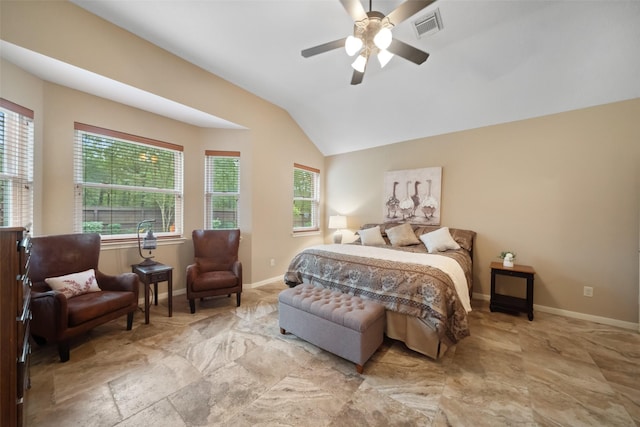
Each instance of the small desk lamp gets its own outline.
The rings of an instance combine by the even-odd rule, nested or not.
[[[347,221],[345,216],[339,215],[330,216],[329,220],[328,229],[337,229],[333,236],[333,242],[336,244],[340,244],[342,241],[342,234],[341,229],[347,229]]]
[[[157,247],[157,238],[153,235],[152,226],[148,227],[146,234],[141,241],[140,233],[140,229],[144,223],[153,223],[157,221],[154,219],[152,220],[144,220],[139,223],[137,227],[137,233],[139,252],[140,256],[145,260],[138,265],[145,266],[155,265],[156,261],[152,261],[151,250],[156,249]],[[149,256],[145,257],[142,252],[142,249],[149,250]]]

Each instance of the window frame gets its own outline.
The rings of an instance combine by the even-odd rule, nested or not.
[[[311,212],[311,226],[295,226],[295,216],[292,216],[292,230],[294,234],[320,231],[320,170],[316,168],[311,167],[296,163],[294,163],[292,182],[293,182],[293,193],[292,208],[295,208],[296,201],[311,202],[312,207]],[[313,174],[313,190],[314,194],[310,197],[306,197],[296,196],[296,182],[295,171],[298,170]]]
[[[0,206],[3,210],[6,206],[9,212],[2,214],[3,221],[0,226],[15,227],[25,227],[32,231],[34,212],[33,206],[34,178],[34,111],[0,97],[0,105],[4,118],[2,129],[2,142],[4,155],[0,159],[2,163],[0,170],[0,179],[8,181],[7,196],[8,203]]]
[[[168,231],[157,230],[163,226],[156,223],[152,225],[155,234],[159,239],[174,238],[181,238],[183,234],[184,191],[183,187],[184,177],[184,152],[183,146],[171,143],[82,123],[74,122],[74,188],[75,198],[74,221],[74,233],[86,233],[83,229],[84,211],[83,189],[88,188],[102,188],[161,194],[172,194],[175,198],[173,217],[173,228]],[[143,149],[155,149],[167,151],[174,156],[173,172],[174,176],[174,184],[172,189],[120,184],[109,184],[90,182],[84,182],[83,133],[139,147]],[[137,240],[137,233],[110,234],[100,233],[103,241],[113,242]],[[150,218],[141,218],[141,220]]]
[[[240,207],[241,185],[241,153],[237,151],[205,150],[205,152],[204,201],[205,214],[204,225],[204,229],[226,230],[239,228],[240,224]],[[237,188],[237,192],[218,192],[214,191],[214,177],[215,169],[213,164],[216,158],[234,158],[238,160]],[[212,209],[214,198],[235,196],[236,200],[235,212],[236,222],[235,227],[228,227],[213,228],[213,223],[214,219]]]

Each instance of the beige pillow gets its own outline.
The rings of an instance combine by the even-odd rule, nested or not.
[[[54,290],[62,292],[67,298],[71,298],[75,296],[91,292],[96,292],[101,291],[96,281],[94,268],[86,271],[52,278],[46,278],[45,282]]]
[[[383,238],[379,226],[375,226],[375,227],[359,230],[358,233],[360,236],[362,245],[374,246],[379,245],[387,245]]]
[[[386,233],[390,241],[393,246],[406,246],[420,244],[420,240],[416,236],[411,225],[408,222],[403,224],[392,228],[387,229]]]
[[[461,229],[450,229],[451,235],[456,242],[464,249],[468,251],[472,250],[474,238],[476,234],[474,231],[467,230]]]
[[[459,244],[452,238],[448,227],[443,227],[439,229],[422,235],[421,234],[420,239],[425,245],[429,253],[434,253],[441,252],[452,249],[456,250],[461,248]]]

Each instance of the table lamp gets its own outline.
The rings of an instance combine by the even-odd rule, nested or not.
[[[337,229],[333,236],[333,242],[336,244],[340,244],[342,241],[342,234],[341,229],[347,229],[347,221],[345,216],[339,215],[330,216],[329,220],[328,229]]]
[[[146,234],[141,240],[140,230],[143,224],[157,222],[154,218],[153,220],[144,220],[138,223],[137,229],[137,233],[139,252],[140,256],[145,260],[138,265],[144,266],[155,265],[156,261],[152,261],[151,249],[152,250],[157,248],[157,239],[154,235],[152,230],[152,226],[148,226]],[[142,252],[142,249],[149,250],[149,256],[145,257]]]

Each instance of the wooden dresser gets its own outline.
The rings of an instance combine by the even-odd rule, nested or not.
[[[30,244],[29,238],[24,228],[18,227],[0,227],[0,302],[0,373],[0,426],[23,426],[23,412],[25,393],[30,386],[29,371],[29,358],[31,350],[29,339],[29,324],[31,317],[30,307],[31,285],[27,275]]]

